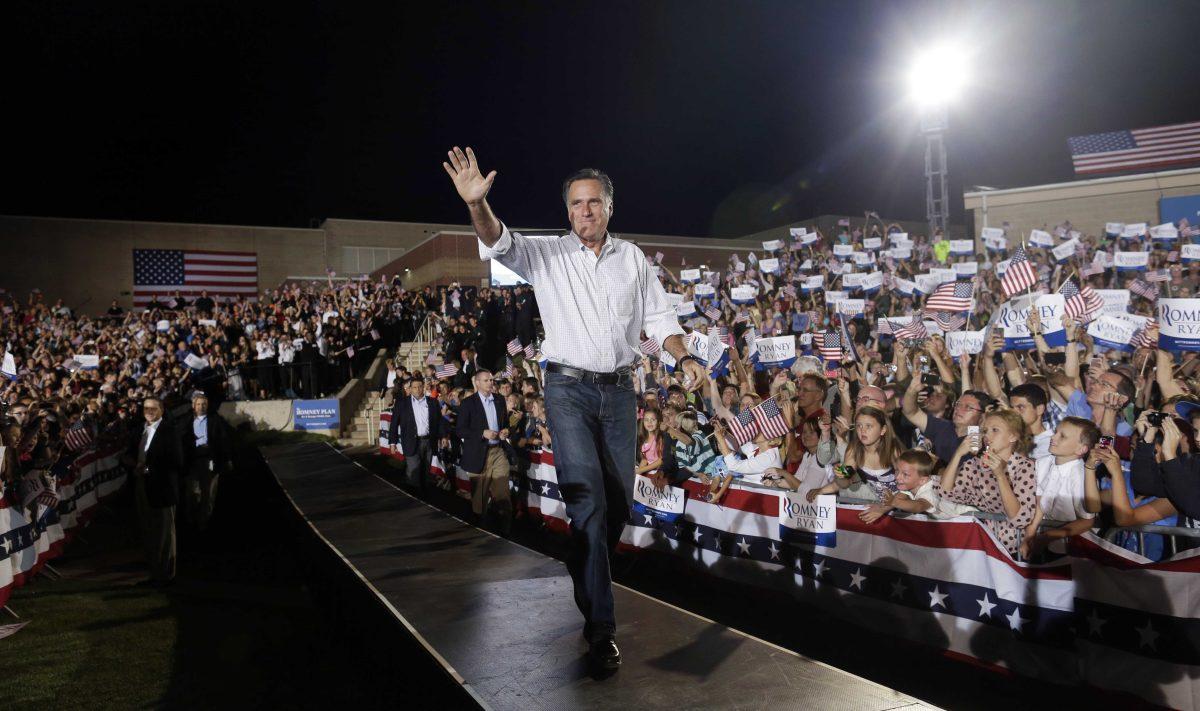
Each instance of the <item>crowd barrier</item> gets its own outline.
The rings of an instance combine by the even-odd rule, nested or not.
[[[94,516],[101,502],[118,492],[125,482],[128,473],[119,463],[119,449],[107,449],[103,451],[89,451],[77,457],[73,464],[56,474],[58,503],[54,506],[36,503],[36,517],[31,521],[26,515],[26,511],[8,501],[7,496],[0,495],[0,607],[6,605],[13,589],[22,585],[39,572],[46,563],[61,555],[63,549]]]
[[[645,517],[626,527],[622,543],[636,548],[676,556],[713,575],[791,593],[794,597],[869,629],[882,629],[978,663],[1049,681],[1126,692],[1158,705],[1200,711],[1200,550],[1188,551],[1156,563],[1089,533],[1073,539],[1068,553],[1050,562],[1034,564],[1014,560],[981,522],[970,516],[938,521],[919,516],[888,517],[868,526],[857,517],[864,506],[838,503],[836,544],[829,546],[786,543],[781,540],[779,518],[781,492],[734,483],[719,504],[703,500],[706,489],[697,481],[682,483],[688,498],[683,516],[673,523]],[[568,531],[565,506],[559,494],[552,451],[532,452],[526,480],[517,491],[528,511],[544,518],[551,531]],[[447,478],[457,489],[470,491],[467,474],[437,462],[434,476]],[[403,459],[388,447],[389,412],[382,414],[380,426],[380,453]],[[885,640],[846,639],[840,643],[878,644]]]

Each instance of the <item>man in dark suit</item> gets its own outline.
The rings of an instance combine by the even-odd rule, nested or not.
[[[459,466],[470,475],[472,486],[472,510],[478,522],[487,512],[488,497],[499,506],[502,530],[507,533],[511,520],[511,505],[509,493],[509,460],[504,448],[508,437],[506,404],[503,399],[494,393],[495,386],[492,372],[480,368],[472,378],[476,392],[464,399],[460,406],[456,426],[456,434],[460,438],[462,451]]]
[[[393,405],[388,442],[392,451],[401,450],[405,458],[406,477],[409,484],[424,493],[433,454],[440,441],[446,436],[442,428],[441,406],[438,400],[425,394],[425,384],[423,378],[413,377],[408,380],[406,386],[408,396],[397,397]]]
[[[183,464],[179,438],[169,423],[163,419],[164,412],[162,402],[156,398],[147,398],[143,404],[144,425],[131,442],[128,457],[133,467],[135,497],[150,578],[138,584],[159,587],[168,585],[174,580],[176,565],[175,511],[177,502],[180,473]]]
[[[203,391],[195,391],[192,396],[192,412],[181,420],[179,429],[184,466],[184,481],[182,494],[185,520],[199,531],[205,530],[212,515],[220,473],[232,467],[232,451],[230,431],[227,422],[217,412],[209,413],[209,400]]]

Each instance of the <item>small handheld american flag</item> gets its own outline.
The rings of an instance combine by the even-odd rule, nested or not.
[[[1094,313],[1100,310],[1104,304],[1103,299],[1089,286],[1085,284],[1080,288],[1073,279],[1069,279],[1061,286],[1060,291],[1065,301],[1065,312],[1067,316],[1082,321],[1088,321]]]
[[[1131,338],[1130,345],[1135,348],[1150,347],[1150,348],[1157,347],[1157,343],[1147,332],[1152,328],[1157,326],[1156,320],[1150,319],[1143,328],[1138,330]]]
[[[937,312],[931,317],[943,331],[950,332],[956,331],[963,327],[967,322],[966,315],[959,313]]]
[[[654,357],[660,354],[661,348],[654,338],[647,338],[640,344],[640,349],[645,355]]]
[[[537,354],[537,350],[531,342],[530,344],[526,345],[524,349],[524,358],[531,360],[535,358]]]
[[[923,340],[929,337],[928,331],[924,324],[921,313],[913,316],[911,322],[899,328],[896,328],[894,334],[897,340]]]
[[[1037,281],[1037,275],[1025,251],[1024,245],[1020,245],[1015,251],[1001,280],[1002,287],[1007,298],[1011,298],[1015,294],[1034,285]]]
[[[739,413],[729,421],[729,431],[738,447],[753,440],[757,434],[757,428],[756,419],[751,410],[747,409]]]
[[[1168,282],[1171,278],[1170,273],[1168,269],[1159,269],[1147,271],[1144,278],[1146,282],[1156,283],[1159,282]]]
[[[943,283],[930,294],[925,305],[926,309],[932,311],[948,311],[953,312],[966,311],[970,309],[974,291],[973,282],[957,281]]]
[[[783,416],[776,399],[772,397],[765,400],[751,410],[756,426],[766,439],[771,439],[784,436],[790,431]]]
[[[704,315],[709,319],[714,322],[720,321],[721,316],[721,311],[711,305],[704,310]]]
[[[513,356],[521,353],[523,349],[518,338],[514,338],[507,344],[506,348],[508,356]]]
[[[445,364],[440,366],[436,369],[435,378],[442,379],[454,377],[457,374],[458,370],[457,366],[453,364]]]
[[[837,331],[827,331],[823,334],[817,334],[819,337],[818,350],[822,359],[828,361],[841,361],[843,357],[842,343],[841,334]]]
[[[1156,284],[1151,284],[1139,278],[1134,280],[1130,286],[1130,291],[1151,301],[1157,300],[1159,293],[1159,288]]]
[[[63,435],[64,443],[68,450],[72,452],[79,452],[85,450],[91,445],[92,441],[91,433],[81,420],[67,429]]]

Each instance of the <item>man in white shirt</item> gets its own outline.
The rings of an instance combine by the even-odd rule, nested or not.
[[[629,518],[635,466],[636,403],[631,366],[639,359],[642,331],[678,360],[694,390],[706,381],[703,367],[688,355],[676,313],[640,248],[609,234],[607,227],[613,211],[613,184],[607,175],[592,169],[579,171],[564,182],[563,195],[572,229],[570,235],[530,237],[511,232],[496,217],[486,199],[497,173],[482,174],[472,150],[454,147],[443,166],[467,206],[479,241],[480,258],[496,260],[532,284],[545,330],[542,352],[548,362],[545,382],[547,417],[555,448],[555,465],[573,537],[568,567],[574,583],[575,599],[585,619],[584,632],[592,662],[604,672],[616,671],[621,661],[615,638],[616,624],[608,557]]]

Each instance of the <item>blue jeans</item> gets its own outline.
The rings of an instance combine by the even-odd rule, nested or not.
[[[545,376],[545,401],[559,487],[570,523],[571,537],[567,566],[573,580],[575,600],[586,621],[592,639],[614,634],[616,625],[608,554],[616,548],[625,524],[629,519],[635,467],[636,403],[632,375],[625,374],[617,385],[586,383],[564,374],[547,372]]]

